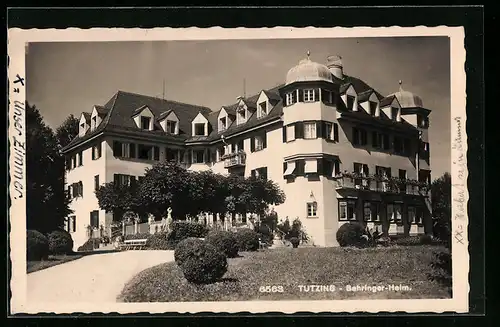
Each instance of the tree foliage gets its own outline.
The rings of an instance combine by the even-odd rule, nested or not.
[[[145,212],[138,196],[139,186],[135,184],[129,186],[123,185],[118,185],[113,182],[110,182],[100,187],[95,192],[98,202],[99,207],[105,211],[113,213],[114,219],[118,221],[122,219],[124,214],[128,211],[131,211],[140,214]]]
[[[28,229],[38,230],[42,232],[48,232],[63,227],[65,217],[71,213],[69,206],[69,198],[65,191],[64,172],[64,166],[65,162],[63,157],[59,151],[58,141],[51,128],[45,124],[39,110],[33,105],[26,103],[26,173],[27,225]]]
[[[431,188],[432,211],[434,220],[434,226],[433,235],[446,242],[449,242],[451,237],[451,176],[449,173],[445,173],[439,178],[433,181]]]
[[[117,188],[111,183],[106,184],[96,192],[101,209],[114,212],[121,210],[141,210],[159,217],[166,217],[168,208],[172,208],[172,217],[177,220],[182,220],[187,216],[195,216],[201,213],[219,214],[223,218],[226,213],[239,214],[249,213],[264,214],[271,204],[280,204],[284,202],[285,196],[276,183],[268,180],[255,178],[246,178],[232,175],[226,176],[208,171],[196,172],[188,171],[174,162],[165,161],[157,164],[146,170],[145,175],[136,190],[127,190],[127,188]]]
[[[79,130],[79,119],[70,114],[66,119],[56,130],[56,135],[60,148],[62,148],[69,144],[72,139],[78,134]]]

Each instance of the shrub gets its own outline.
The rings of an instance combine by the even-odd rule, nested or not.
[[[209,243],[213,245],[218,249],[224,253],[228,258],[233,258],[238,256],[238,244],[235,236],[233,232],[225,231],[213,231],[208,234],[205,240]]]
[[[365,228],[359,223],[355,222],[351,222],[343,225],[337,230],[336,237],[337,241],[341,247],[350,246],[362,246],[366,243],[366,239],[363,238],[363,235],[365,235]]]
[[[84,244],[79,247],[78,247],[77,251],[93,251],[93,250],[98,248],[100,243],[100,238],[89,238]]]
[[[274,239],[274,236],[272,231],[270,227],[266,225],[261,223],[262,224],[256,224],[255,229],[255,230],[259,235],[259,236],[263,243],[264,242],[268,244],[272,244]]]
[[[429,235],[424,234],[419,237],[420,244],[422,244],[429,245],[433,243],[433,240],[431,236]]]
[[[27,260],[31,260],[36,261],[48,258],[49,252],[49,242],[47,237],[41,233],[35,230],[27,230]]]
[[[250,229],[246,228],[238,230],[235,234],[236,240],[236,241],[238,245],[239,251],[257,251],[259,248],[259,234],[256,232]]]
[[[206,284],[213,283],[222,277],[227,272],[227,259],[225,255],[214,246],[212,244],[202,241],[204,242],[193,242],[189,247],[189,249],[182,260],[180,267],[187,281],[196,284]]]
[[[139,233],[137,234],[133,234],[125,235],[124,239],[127,240],[147,239],[148,239],[151,234],[147,233]]]
[[[431,266],[432,270],[428,277],[432,280],[434,280],[445,286],[450,287],[452,286],[452,262],[451,255],[450,251],[446,250],[436,250],[433,254],[433,258],[431,262]]]
[[[427,245],[435,245],[440,243],[434,240],[433,240],[431,236],[429,235],[414,235],[416,236],[397,237],[392,240],[392,244],[402,246]]]
[[[291,237],[289,241],[290,241],[293,247],[294,248],[298,248],[300,241],[297,237]]]
[[[49,250],[50,254],[70,254],[73,250],[73,241],[71,235],[67,231],[61,230],[55,230],[48,234]]]
[[[202,224],[182,221],[177,221],[172,223],[171,227],[170,238],[175,244],[189,237],[201,238],[207,236],[208,230],[206,226]]]
[[[199,247],[201,243],[205,242],[204,241],[200,239],[191,237],[186,239],[179,242],[175,248],[174,254],[174,258],[177,265],[181,266],[182,262],[191,255],[192,255],[193,249]]]
[[[154,250],[172,250],[174,249],[176,244],[171,238],[169,233],[165,232],[161,232],[153,234],[152,235],[151,233],[147,239],[147,247]]]

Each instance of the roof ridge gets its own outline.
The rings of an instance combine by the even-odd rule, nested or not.
[[[142,94],[134,92],[125,91],[121,90],[118,90],[117,93],[122,93],[132,95],[140,96],[163,101],[168,102],[180,104],[193,106],[205,109],[212,111],[212,109],[203,105],[196,104],[183,102],[175,100],[168,99],[164,99],[154,96]]]
[[[247,97],[243,97],[243,99],[244,101],[256,96],[259,96],[261,92],[268,92],[273,93],[273,92],[269,90],[276,89],[278,89],[283,86],[285,85],[285,83],[281,83],[277,85],[270,88],[262,89],[259,92]],[[234,103],[226,105],[222,105],[221,108],[223,107],[227,107],[236,105],[239,103],[237,102]],[[220,112],[220,109],[219,110]]]

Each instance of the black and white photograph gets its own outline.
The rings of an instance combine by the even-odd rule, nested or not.
[[[351,311],[466,312],[468,289],[466,131],[463,29],[452,27],[395,29],[346,29],[276,28],[272,39],[256,28],[244,33],[229,29],[186,29],[180,34],[173,29],[98,31],[86,30],[9,30],[10,157],[11,243],[22,244],[11,251],[13,306],[19,312],[240,312]],[[456,230],[464,231],[462,240],[451,237]]]

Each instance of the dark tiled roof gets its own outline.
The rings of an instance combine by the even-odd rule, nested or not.
[[[358,111],[342,111],[342,117],[349,117],[359,119],[367,124],[372,125],[381,125],[403,131],[407,131],[412,130],[416,133],[418,131],[414,126],[404,120],[403,118],[401,122],[396,122],[390,119],[381,111],[380,113],[380,117],[374,117],[370,115],[363,110]]]
[[[358,94],[358,103],[364,102],[369,100],[370,97],[374,91],[373,90],[369,90]]]
[[[341,80],[334,76],[333,77],[333,81],[340,84],[340,92],[342,93],[346,91],[350,84],[351,85],[352,85],[358,94],[373,90],[377,96],[379,100],[383,98],[383,96],[378,92],[362,80],[356,77],[351,76],[347,75],[344,75],[344,79]]]
[[[96,105],[94,106],[99,116],[105,116],[109,111],[109,109],[108,109],[103,106],[99,105]]]
[[[89,123],[91,118],[91,113],[87,112],[82,112],[82,114],[87,122]]]
[[[157,119],[158,121],[168,116],[172,111],[173,110],[168,110],[163,112],[162,112]]]
[[[380,100],[380,107],[382,107],[387,106],[391,104],[395,98],[395,95],[391,95],[389,96],[384,98]]]

